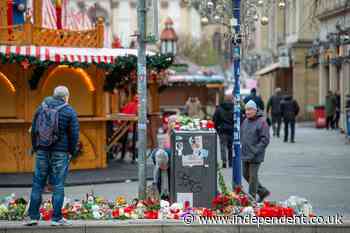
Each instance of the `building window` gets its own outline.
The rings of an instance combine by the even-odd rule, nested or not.
[[[132,9],[136,8],[137,4],[135,0],[131,0],[133,1],[130,1],[130,6]]]
[[[160,4],[162,9],[167,9],[169,5],[169,4],[168,0],[161,0]]]

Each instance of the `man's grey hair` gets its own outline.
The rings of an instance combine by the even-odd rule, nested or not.
[[[60,98],[69,97],[70,93],[69,95],[69,89],[65,86],[57,86],[54,90],[53,96],[57,98]]]
[[[282,89],[281,91],[281,88],[277,87],[275,90],[276,95],[277,94],[281,93]]]

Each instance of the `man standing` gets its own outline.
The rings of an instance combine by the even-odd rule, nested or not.
[[[196,118],[201,118],[201,113],[202,107],[200,102],[198,98],[193,96],[189,98],[185,105],[186,111],[189,117]]]
[[[255,199],[257,193],[259,196],[258,202],[262,202],[270,193],[266,188],[261,185],[258,178],[258,171],[261,164],[264,160],[265,155],[265,151],[269,143],[270,139],[269,131],[269,127],[261,111],[258,111],[258,107],[254,101],[250,100],[245,106],[245,110],[246,118],[243,123],[241,129],[242,156],[243,166],[243,175],[245,179],[249,184],[249,194]]]
[[[225,98],[224,102],[217,107],[213,117],[213,120],[215,124],[215,127],[219,135],[221,148],[221,156],[223,164],[223,168],[226,168],[227,166],[226,154],[228,154],[229,167],[232,167],[232,148],[233,140],[234,120],[233,122],[234,105],[232,99],[232,95],[226,95]]]
[[[249,96],[247,96],[244,100],[244,104],[246,104],[251,100],[253,100],[256,104],[258,108],[258,109],[263,111],[264,109],[264,103],[260,96],[257,95],[257,90],[254,88],[252,88]]]
[[[299,113],[300,109],[298,104],[296,100],[294,100],[292,96],[288,95],[287,95],[281,103],[281,109],[282,115],[284,122],[284,142],[288,142],[289,126],[291,130],[291,137],[290,141],[291,143],[295,143],[295,129],[296,117]]]
[[[339,92],[338,90],[335,94],[336,110],[335,114],[334,125],[336,129],[339,129],[339,124],[341,109],[341,97]]]
[[[326,97],[325,109],[326,111],[326,126],[327,130],[328,130],[330,126],[333,130],[334,128],[334,119],[336,111],[336,98],[331,91],[328,91],[328,93]]]
[[[73,108],[68,104],[69,98],[69,91],[67,87],[58,85],[55,89],[52,97],[47,97],[38,108],[33,119],[31,135],[32,137],[32,145],[33,149],[36,153],[36,164],[33,178],[33,182],[29,210],[29,215],[30,219],[25,225],[30,226],[37,225],[40,218],[39,210],[42,200],[42,193],[49,176],[53,187],[52,203],[54,208],[51,225],[56,226],[69,224],[62,216],[61,211],[64,199],[64,184],[66,176],[68,172],[69,165],[69,161],[75,158],[78,152],[79,132],[79,125],[77,115]]]
[[[268,102],[267,107],[267,113],[268,115],[271,109],[272,126],[273,130],[273,136],[281,137],[280,136],[280,132],[282,116],[281,109],[280,107],[282,98],[281,92],[281,88],[276,88],[275,93],[273,96],[271,96]],[[277,123],[277,128],[276,126]]]

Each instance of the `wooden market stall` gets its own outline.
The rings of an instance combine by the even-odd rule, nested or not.
[[[160,95],[160,106],[162,110],[180,109],[184,107],[186,102],[190,96],[197,97],[200,101],[204,109],[208,105],[214,106],[219,104],[220,97],[223,93],[224,85],[224,77],[220,75],[212,75],[190,74],[180,74],[178,75],[171,75],[167,77],[167,81]]]
[[[38,22],[40,16],[32,23],[31,16],[27,16],[24,25],[0,26],[0,146],[1,154],[0,173],[29,172],[33,170],[33,158],[30,154],[31,144],[29,130],[34,112],[45,96],[50,96],[57,85],[66,85],[70,90],[71,94],[70,103],[77,111],[81,127],[80,138],[82,145],[82,150],[77,162],[72,165],[72,169],[88,169],[103,168],[107,166],[106,159],[106,121],[119,118],[112,117],[114,112],[118,112],[118,97],[115,87],[122,82],[126,85],[129,81],[130,73],[135,73],[137,51],[128,49],[108,49],[102,48],[104,31],[103,20],[99,19],[95,28],[87,31],[71,31],[62,29],[56,30],[42,28]],[[149,66],[158,70],[164,68],[164,64],[172,61],[167,58],[155,55],[153,58],[154,64],[163,64],[161,67]],[[156,93],[151,92],[154,100],[158,99]],[[152,108],[150,112],[154,112],[157,108]],[[163,59],[163,63],[156,59]]]

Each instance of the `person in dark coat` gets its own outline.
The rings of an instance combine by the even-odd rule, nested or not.
[[[335,94],[335,100],[336,108],[335,117],[333,125],[334,125],[336,129],[339,129],[339,124],[341,108],[341,97],[339,92],[338,90]]]
[[[271,109],[272,128],[273,130],[273,136],[281,137],[280,136],[280,131],[282,119],[281,104],[281,102],[283,98],[281,94],[281,88],[276,88],[275,93],[273,96],[271,96],[267,104],[267,114],[268,116]],[[277,123],[277,127],[276,125]]]
[[[221,156],[224,168],[228,167],[227,166],[226,154],[228,154],[229,167],[232,167],[232,149],[233,139],[234,121],[233,117],[234,111],[233,97],[230,95],[226,95],[224,102],[219,105],[216,109],[213,118],[214,124],[215,122],[215,127],[217,131],[220,138],[221,148]]]
[[[255,200],[257,193],[259,196],[258,202],[262,202],[271,193],[259,182],[258,173],[259,169],[264,160],[267,146],[269,145],[270,139],[269,127],[266,120],[263,116],[263,112],[258,110],[256,103],[251,100],[245,105],[246,114],[246,118],[243,123],[241,127],[241,142],[242,146],[241,151],[242,152],[241,157],[243,165],[243,175],[245,179],[249,184],[249,192]]]
[[[244,104],[246,104],[251,100],[252,100],[256,103],[259,110],[263,111],[264,109],[264,103],[260,96],[257,95],[257,90],[254,88],[252,88],[249,96],[247,96],[244,100]]]
[[[325,107],[326,113],[326,126],[327,130],[328,130],[330,126],[333,130],[334,128],[334,122],[336,111],[336,98],[334,94],[330,91],[328,91],[328,93],[326,97]]]
[[[295,143],[295,128],[296,118],[299,113],[300,109],[298,104],[296,100],[295,101],[291,95],[287,95],[281,102],[281,110],[284,123],[284,142],[288,142],[289,126],[291,130],[291,134],[290,141],[291,143]]]

